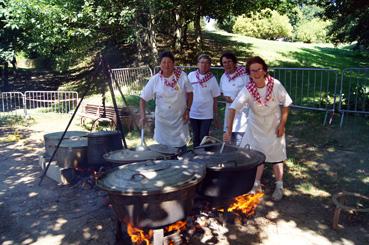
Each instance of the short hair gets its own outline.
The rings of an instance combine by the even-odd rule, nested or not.
[[[207,54],[200,54],[197,59],[197,63],[198,62],[202,59],[204,59],[208,60],[208,61],[210,65],[212,61],[209,55]]]
[[[237,58],[234,53],[230,52],[225,52],[225,54],[224,52],[220,58],[220,64],[223,66],[222,60],[224,57],[228,59],[231,59],[233,62],[234,63],[236,64],[237,62]]]
[[[159,59],[159,63],[161,62],[163,58],[170,58],[174,63],[175,61],[175,59],[173,53],[170,51],[164,51],[160,54]]]
[[[261,64],[263,68],[264,71],[268,73],[268,66],[262,58],[258,56],[253,56],[255,57],[251,57],[247,60],[246,67],[246,73],[249,74],[250,74],[250,66],[253,64]]]

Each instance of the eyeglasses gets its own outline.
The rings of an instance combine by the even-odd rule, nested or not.
[[[264,68],[261,68],[257,69],[253,69],[249,71],[252,73],[256,73],[264,70],[262,69]]]

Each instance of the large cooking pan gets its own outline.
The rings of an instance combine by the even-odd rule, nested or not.
[[[112,163],[112,165],[122,165],[137,162],[139,162],[151,160],[161,160],[169,158],[168,156],[155,152],[148,150],[140,151],[136,151],[128,149],[124,149],[120,150],[114,151],[104,154],[103,157],[107,162]]]
[[[205,169],[201,164],[193,163],[188,161],[172,160],[161,160],[159,161],[150,161],[133,163],[117,167],[106,173],[98,180],[97,185],[102,189],[108,192],[112,203],[112,206],[120,221],[126,223],[130,223],[136,227],[154,229],[169,225],[185,218],[187,214],[191,209],[194,196],[198,185],[203,179],[205,175]]]
[[[265,161],[265,155],[258,151],[240,148],[230,145],[225,145],[221,154],[220,151],[222,144],[212,144],[196,147],[192,152],[188,152],[181,157],[181,159],[186,159],[206,166],[206,176],[199,188],[199,194],[217,203],[221,203],[230,200],[239,195],[247,193],[252,189],[255,179],[257,166],[261,164]]]

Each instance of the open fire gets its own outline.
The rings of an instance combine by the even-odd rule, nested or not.
[[[177,244],[182,244],[182,240],[181,236],[188,241],[194,235],[202,234],[202,240],[208,240],[215,235],[217,240],[222,240],[227,239],[225,235],[228,230],[225,225],[226,220],[232,221],[226,218],[226,213],[237,219],[237,217],[244,221],[254,215],[256,208],[261,201],[264,193],[260,192],[255,194],[245,194],[235,197],[232,203],[226,208],[217,210],[215,209],[206,211],[202,211],[197,215],[188,218],[189,223],[185,221],[179,221],[162,229],[160,229],[163,235],[162,239],[163,243],[159,243],[168,245]],[[127,224],[127,232],[133,245],[150,245],[155,244],[155,233],[159,230],[151,230],[145,231],[135,227],[131,224]]]
[[[152,230],[148,230],[150,231],[146,232],[143,230],[135,227],[131,224],[127,224],[127,232],[133,244],[142,245],[140,244],[148,245],[152,244],[152,242],[154,235],[154,231]],[[168,243],[166,243],[170,245],[172,244],[176,244],[175,241],[171,240],[169,235],[174,233],[178,233],[179,234],[185,230],[186,228],[187,222],[183,221],[179,221],[175,223],[168,226],[164,228],[164,235],[168,235],[169,236]]]
[[[257,192],[259,193],[251,194],[245,194],[235,197],[234,201],[227,209],[228,212],[234,212],[241,213],[249,217],[253,215],[257,206],[260,202],[265,193],[261,192]]]

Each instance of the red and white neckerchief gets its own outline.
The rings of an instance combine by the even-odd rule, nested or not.
[[[227,73],[225,73],[229,81],[233,80],[238,77],[243,75],[246,74],[246,70],[245,67],[239,66],[235,68],[237,69],[236,70],[235,72],[231,74]]]
[[[253,80],[254,79],[250,78],[250,81],[246,87],[249,92],[255,99],[258,103],[262,105],[266,105],[268,101],[272,98],[272,94],[274,83],[274,78],[270,76],[266,76],[267,84],[266,83],[267,90],[265,98],[263,101],[257,89],[256,84]]]
[[[200,78],[200,74],[198,70],[197,69],[196,74],[197,81],[190,84],[195,84],[199,83],[202,88],[207,87],[207,83],[206,82],[210,80],[213,76],[213,75],[210,71],[206,73],[204,77],[201,80]]]
[[[174,70],[174,76],[170,82],[167,78],[166,78],[163,76],[162,71],[159,72],[160,76],[161,79],[164,80],[164,85],[172,88],[176,90],[180,89],[179,88],[178,83],[178,81],[182,72],[183,71],[179,68],[177,66]]]

